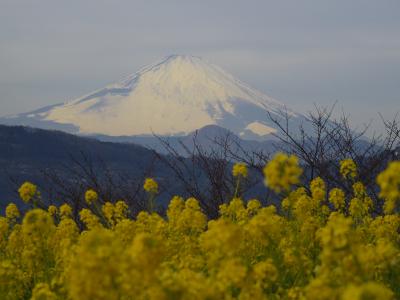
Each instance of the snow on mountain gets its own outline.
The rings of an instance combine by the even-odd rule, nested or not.
[[[287,110],[284,104],[252,88],[218,67],[198,57],[182,55],[172,55],[154,64],[148,66],[118,83],[110,85],[77,99],[60,104],[47,107],[31,112],[8,117],[0,119],[0,123],[16,125],[28,125],[43,128],[61,129],[70,132],[88,135],[99,134],[113,136],[129,136],[150,135],[154,134],[167,136],[176,135],[185,135],[207,125],[217,125],[228,129],[243,138],[263,138],[275,131],[274,124],[267,118],[269,113],[279,118],[282,111],[287,111],[294,120],[301,122],[305,117]]]

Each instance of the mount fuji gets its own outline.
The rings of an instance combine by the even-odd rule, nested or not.
[[[109,85],[77,99],[63,103],[42,108],[31,112],[0,118],[0,123],[10,125],[23,125],[47,129],[57,129],[81,135],[126,136],[183,136],[209,125],[215,125],[225,128],[244,139],[264,140],[277,130],[269,118],[269,114],[280,119],[283,111],[288,114],[295,125],[303,122],[307,117],[290,110],[282,103],[252,88],[220,68],[196,56],[171,55],[156,63],[147,66],[117,83]]]

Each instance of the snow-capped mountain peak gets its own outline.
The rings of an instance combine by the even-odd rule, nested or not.
[[[156,63],[147,66],[117,83],[110,85],[77,99],[29,113],[15,116],[0,121],[8,123],[18,122],[27,125],[33,125],[37,127],[54,128],[66,127],[64,129],[82,134],[101,134],[113,136],[128,135],[176,135],[187,134],[205,126],[214,124],[228,129],[245,138],[249,133],[252,137],[267,135],[275,130],[268,120],[268,112],[278,115],[280,111],[286,110],[283,104],[245,84],[220,68],[196,56],[180,55],[171,55]],[[294,118],[301,118],[301,116],[289,111]]]

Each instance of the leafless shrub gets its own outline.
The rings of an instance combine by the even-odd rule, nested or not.
[[[178,184],[181,188],[188,196],[196,198],[208,216],[213,217],[217,217],[219,206],[233,198],[236,184],[236,179],[231,175],[232,167],[232,162],[229,158],[229,153],[232,146],[229,135],[223,136],[218,139],[217,147],[209,147],[205,149],[202,144],[198,142],[198,135],[194,134],[191,147],[181,141],[180,145],[187,154],[182,156],[166,139],[158,138],[166,150],[168,155],[157,154],[158,159],[168,168],[173,171],[174,176],[173,181]],[[257,179],[251,177],[245,180],[241,185],[241,189],[240,194],[246,193],[250,189],[257,184]],[[213,143],[215,141],[210,139]]]
[[[328,188],[339,187],[351,194],[352,184],[342,179],[339,173],[339,164],[341,160],[351,158],[357,163],[359,175],[358,179],[364,183],[377,205],[379,201],[375,183],[376,176],[386,165],[389,160],[399,159],[400,135],[400,129],[397,115],[390,121],[385,120],[381,117],[386,130],[385,134],[368,136],[369,124],[353,129],[350,125],[349,118],[343,112],[339,120],[332,117],[335,106],[328,108],[315,107],[315,111],[311,112],[305,122],[297,128],[293,128],[290,115],[283,110],[279,119],[270,113],[269,118],[278,130],[274,135],[275,141],[271,143],[271,149],[263,149],[257,150],[245,148],[241,140],[228,134],[212,138],[213,146],[205,150],[195,136],[191,148],[181,142],[181,147],[185,148],[187,160],[165,140],[160,139],[168,153],[167,157],[157,156],[177,175],[174,179],[181,183],[186,192],[199,200],[206,212],[213,216],[217,214],[219,205],[231,198],[234,181],[230,174],[231,162],[244,162],[253,170],[261,176],[265,165],[275,152],[280,151],[296,155],[300,160],[305,170],[303,179],[303,183],[307,185],[313,178],[320,177],[327,183]],[[207,188],[199,184],[201,179],[200,173],[207,177]],[[245,191],[249,190],[258,183],[254,182],[246,182]],[[269,199],[274,196],[267,191],[264,199]]]
[[[134,178],[126,172],[112,170],[102,158],[96,158],[92,155],[81,151],[79,156],[74,156],[70,155],[68,163],[60,163],[60,167],[56,169],[46,169],[40,170],[44,180],[43,189],[50,202],[67,203],[72,206],[75,217],[82,208],[86,206],[84,199],[85,192],[90,188],[95,190],[99,195],[99,200],[101,204],[107,201],[113,202],[123,199],[128,205],[132,214],[135,215],[140,211],[146,209],[146,197],[142,188],[145,177],[152,173],[152,168],[151,164],[146,170],[143,170],[142,175]]]

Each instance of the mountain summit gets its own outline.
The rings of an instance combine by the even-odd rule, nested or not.
[[[110,85],[77,99],[57,105],[47,107],[28,113],[21,114],[0,119],[0,123],[26,125],[44,128],[62,129],[69,132],[84,134],[100,134],[112,136],[127,136],[150,135],[154,134],[166,136],[187,134],[208,125],[217,125],[228,129],[244,138],[259,138],[267,136],[276,130],[268,118],[268,112],[279,117],[281,110],[288,111],[283,104],[245,84],[220,68],[196,56],[178,55],[171,55],[156,63],[145,67],[138,72],[129,76],[120,82]],[[294,119],[303,119],[303,116],[289,111]]]

